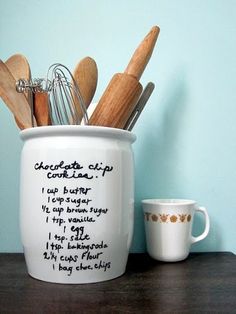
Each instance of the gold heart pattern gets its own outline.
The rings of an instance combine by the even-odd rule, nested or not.
[[[159,221],[161,223],[169,223],[167,222],[175,223],[179,222],[182,223],[186,223],[191,221],[191,215],[189,214],[177,214],[179,215],[171,214],[164,214],[166,213],[159,214],[155,214],[147,212],[145,212],[144,215],[144,219],[147,221],[157,222]]]

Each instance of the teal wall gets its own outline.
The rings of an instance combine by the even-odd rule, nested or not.
[[[55,62],[61,62],[73,69],[77,61],[88,55],[97,61],[99,73],[99,84],[94,100],[98,100],[113,74],[123,70],[135,48],[152,26],[156,24],[160,26],[161,31],[154,54],[141,80],[143,86],[150,80],[156,84],[155,90],[148,104],[134,129],[137,139],[134,148],[136,167],[135,232],[132,251],[139,252],[145,250],[144,234],[140,202],[142,198],[175,197],[195,199],[201,204],[207,207],[211,220],[211,230],[208,238],[192,247],[193,251],[236,251],[236,83],[236,0],[230,0],[158,0],[120,1],[44,0],[0,0],[0,59],[5,60],[11,55],[17,52],[23,53],[29,59],[33,77],[45,76],[48,66]],[[19,183],[19,166],[22,143],[19,138],[19,132],[9,112],[1,101],[0,110],[0,251],[17,252],[22,250],[20,240],[18,221]],[[197,215],[194,227],[194,234],[202,231],[202,217]]]

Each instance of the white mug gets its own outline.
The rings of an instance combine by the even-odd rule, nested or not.
[[[192,244],[202,240],[209,234],[210,222],[207,210],[203,207],[197,206],[196,202],[191,200],[175,199],[148,199],[142,201],[142,205],[144,213],[145,228],[147,248],[149,255],[153,258],[161,261],[172,262],[180,261],[186,258],[189,254],[190,248]],[[195,211],[203,213],[205,220],[205,229],[203,233],[196,237],[192,236],[192,227]]]

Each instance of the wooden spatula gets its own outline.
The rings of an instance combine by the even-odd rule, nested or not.
[[[8,68],[2,60],[0,60],[0,94],[3,100],[8,107],[16,118],[22,128],[27,128],[32,127],[32,119],[35,126],[37,125],[35,119],[31,117],[31,112],[29,104],[24,94],[21,94],[16,91],[16,81],[11,73]]]
[[[7,59],[5,63],[15,79],[17,81],[20,79],[24,79],[29,80],[31,77],[31,73],[29,64],[25,56],[21,54],[15,54],[13,55]],[[29,98],[33,96],[28,93],[30,92],[26,92],[24,93],[29,103],[30,102],[33,101]],[[15,120],[19,128],[22,129],[24,128],[16,118],[15,119]]]

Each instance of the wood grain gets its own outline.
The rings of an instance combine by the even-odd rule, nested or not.
[[[114,75],[112,79],[106,89],[89,121],[89,125],[95,125],[112,127],[117,128],[122,128],[125,126],[126,122],[133,110],[142,91],[142,87],[140,83],[133,77],[127,74],[119,73]]]
[[[235,313],[236,305],[235,293],[236,289],[236,257],[233,253],[222,252],[220,253],[193,253],[184,261],[176,263],[164,263],[153,260],[145,254],[130,254],[125,275],[113,280],[99,283],[78,285],[51,284],[33,279],[27,273],[23,254],[0,254],[0,313],[7,313],[89,313],[165,313]]]
[[[141,77],[150,59],[154,49],[160,30],[159,26],[154,26],[146,36],[138,47],[135,51],[126,69],[125,68],[125,73],[126,73],[135,77],[136,77],[138,81]]]
[[[46,126],[51,125],[50,112],[49,113],[48,98],[48,93],[34,93],[34,113],[37,123],[38,126]]]
[[[27,128],[32,127],[31,116],[31,112],[29,104],[24,94],[18,93],[16,90],[16,81],[9,70],[5,64],[1,59],[0,62],[0,94],[3,100],[13,114],[19,122],[22,127],[23,128]],[[36,126],[37,125],[35,119],[34,120],[34,125]]]
[[[15,54],[11,56],[5,61],[5,63],[9,70],[12,74],[16,81],[17,81],[20,79],[24,79],[29,80],[31,77],[31,72],[29,63],[25,56],[21,54]],[[18,121],[16,117],[15,116],[15,120],[17,125],[20,129],[24,129],[24,126]],[[30,97],[29,92],[25,92],[24,94],[28,101],[29,102],[31,101]]]
[[[6,64],[9,70],[12,74],[16,81],[20,79],[24,79],[28,80],[31,78],[31,74],[30,67],[28,61],[24,55],[20,54],[14,54],[6,60],[5,64]]]
[[[97,85],[98,77],[98,71],[97,66],[95,60],[90,57],[85,57],[77,64],[74,70],[73,75],[75,81],[78,86],[86,108],[87,109],[91,102],[95,93]],[[78,112],[79,118],[79,122],[82,120],[83,116],[82,110],[81,109],[81,105],[78,98],[75,93],[75,97],[74,97],[76,108]]]
[[[109,84],[98,103],[98,104],[89,121],[89,125],[94,125],[118,128],[124,128],[135,106],[142,91],[142,87],[139,80],[151,56],[159,33],[159,27],[154,26],[148,34],[139,45],[131,59],[124,73],[115,74]]]

